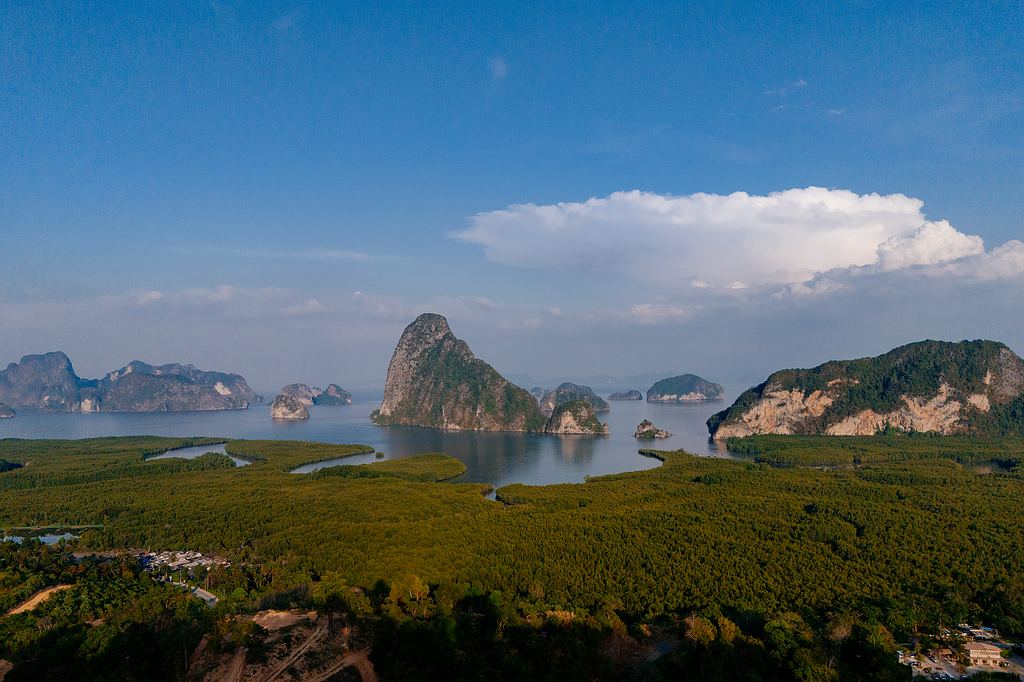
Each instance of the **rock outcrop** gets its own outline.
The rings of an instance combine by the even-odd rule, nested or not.
[[[346,391],[336,384],[329,384],[326,390],[299,383],[287,385],[281,389],[280,395],[289,395],[294,397],[307,407],[314,405],[344,405],[351,404],[352,400],[351,394]]]
[[[608,403],[595,393],[589,386],[579,385],[569,382],[564,382],[554,389],[545,393],[539,402],[542,413],[546,416],[550,417],[557,406],[578,400],[583,400],[591,405],[594,412],[604,412],[610,409]]]
[[[70,360],[63,352],[52,352],[44,354],[24,356],[19,363],[12,363],[4,370],[0,372],[0,401],[15,408],[35,408],[59,411],[73,411],[79,409],[82,381],[75,373]]]
[[[657,382],[647,391],[646,398],[648,402],[686,402],[716,400],[720,400],[724,393],[723,387],[719,384],[711,382],[692,374],[685,374],[664,379]]]
[[[650,421],[645,418],[637,427],[634,437],[638,439],[661,439],[670,437],[672,434],[667,431],[658,428]]]
[[[608,426],[598,420],[590,402],[582,399],[557,404],[544,428],[545,433],[554,434],[571,434],[608,435]]]
[[[453,335],[445,318],[435,314],[422,314],[405,329],[395,349],[389,365],[382,404],[370,417],[378,425],[410,425],[452,430],[539,432],[544,429],[545,421],[536,401],[527,391],[511,383],[485,362],[475,357],[467,344]]]
[[[812,369],[785,370],[774,373],[765,382],[743,393],[732,406],[708,419],[708,430],[715,439],[761,434],[869,435],[885,430],[947,434],[1013,435],[1024,434],[1024,362],[1003,344],[989,341],[950,342],[924,341],[903,346],[878,357],[826,363]]]
[[[613,401],[620,401],[643,400],[644,396],[639,390],[631,390],[624,392],[615,392],[609,395],[608,400]]]
[[[12,407],[61,411],[139,412],[241,409],[260,399],[240,375],[199,370],[191,365],[170,364],[156,367],[136,360],[98,380],[83,379],[77,376],[68,357],[62,351],[40,355],[29,355],[0,373],[0,400]]]
[[[309,418],[309,413],[306,405],[298,395],[287,393],[282,393],[277,396],[271,404],[271,417],[276,420],[304,420]]]
[[[307,385],[299,383],[285,385],[279,392],[279,396],[284,395],[292,396],[299,400],[303,405],[307,407],[314,404],[314,399],[317,394],[314,390]]]
[[[352,403],[352,395],[337,384],[331,383],[326,389],[313,397],[313,403],[317,405],[347,405]]]
[[[12,418],[16,416],[16,411],[12,408],[3,403],[0,403],[0,419],[7,418]]]

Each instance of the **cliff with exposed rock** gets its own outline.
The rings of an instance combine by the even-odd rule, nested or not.
[[[545,419],[533,397],[525,390],[511,383],[487,363],[475,357],[467,344],[453,335],[445,318],[435,314],[422,314],[405,329],[395,349],[388,368],[383,403],[371,416],[374,423],[381,425],[410,425],[452,430],[539,432],[544,429]]]
[[[715,439],[761,434],[869,435],[885,430],[947,434],[1024,435],[1024,362],[1003,344],[990,341],[965,341],[959,342],[923,341],[902,346],[878,357],[829,362],[811,369],[776,371],[763,383],[743,393],[732,406],[708,419],[708,430]]]
[[[271,413],[271,417],[276,420],[304,420],[309,418],[309,413],[306,405],[299,396],[289,393],[281,393],[275,397],[270,407]]]
[[[581,399],[559,404],[555,407],[544,429],[545,433],[556,434],[607,435],[609,431],[607,426],[598,420],[590,402]]]

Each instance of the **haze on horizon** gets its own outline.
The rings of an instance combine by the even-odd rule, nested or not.
[[[922,338],[1000,340],[1024,354],[1024,235],[1024,6],[1014,1],[922,7],[857,3],[836,7],[735,4],[707,9],[666,4],[589,6],[588,10],[509,3],[452,8],[217,1],[159,7],[10,2],[0,9],[0,366],[31,353],[63,349],[83,376],[98,376],[136,359],[241,373],[261,391],[296,381],[360,388],[382,385],[389,356],[404,326],[422,311],[443,313],[476,353],[510,376],[550,380],[693,372],[717,381],[755,383],[775,369],[874,354]]]

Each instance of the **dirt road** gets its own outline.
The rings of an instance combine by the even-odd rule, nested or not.
[[[311,682],[324,682],[343,669],[347,667],[355,667],[359,672],[362,682],[377,682],[377,677],[372,663],[368,658],[368,650],[353,652],[349,654],[310,681]]]
[[[48,599],[55,593],[71,588],[73,585],[57,585],[40,591],[25,602],[8,612],[8,615],[13,615],[33,610]]]

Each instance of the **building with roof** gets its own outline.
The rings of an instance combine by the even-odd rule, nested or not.
[[[970,659],[971,665],[988,666],[998,666],[1002,660],[1000,648],[991,644],[980,642],[969,642],[963,645]]]

